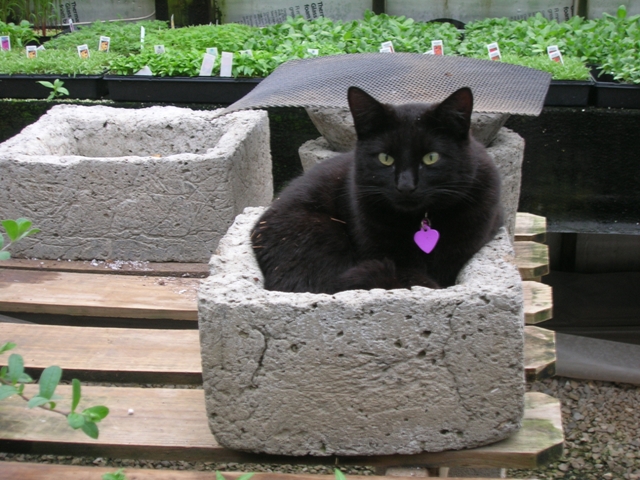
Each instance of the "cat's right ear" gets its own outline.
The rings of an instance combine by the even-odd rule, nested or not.
[[[374,98],[363,90],[357,87],[353,86],[348,89],[348,101],[358,139],[363,139],[383,129],[385,124],[386,116],[386,112],[384,106]]]

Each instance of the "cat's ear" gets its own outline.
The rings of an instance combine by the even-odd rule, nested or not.
[[[452,132],[459,138],[463,139],[467,137],[469,132],[471,121],[471,116],[473,109],[473,96],[470,88],[463,87],[452,94],[443,101],[436,109],[436,114],[439,120],[445,123]]]
[[[348,90],[348,102],[353,119],[356,132],[359,139],[365,138],[383,129],[386,122],[386,112],[384,106],[369,94],[357,87],[352,86]]]

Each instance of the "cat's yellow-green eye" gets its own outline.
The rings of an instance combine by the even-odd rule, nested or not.
[[[438,153],[436,152],[431,152],[423,156],[423,163],[426,165],[432,165],[436,163],[439,159],[440,157]]]
[[[380,153],[378,156],[379,162],[386,166],[391,166],[394,162],[394,158],[389,155],[385,153]]]

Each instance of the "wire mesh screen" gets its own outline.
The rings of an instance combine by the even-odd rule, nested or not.
[[[280,66],[247,95],[227,108],[224,113],[240,110],[281,106],[296,107],[321,107],[338,108],[347,107],[347,91],[350,86],[359,86],[381,102],[392,104],[440,102],[460,87],[471,87],[474,97],[474,110],[478,112],[529,115],[540,115],[550,81],[550,74],[534,69],[493,61],[451,56],[438,56],[409,53],[364,53],[320,57],[290,61]]]

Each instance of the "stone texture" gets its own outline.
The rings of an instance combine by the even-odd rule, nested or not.
[[[497,133],[491,145],[487,147],[487,151],[499,169],[502,181],[501,201],[505,212],[505,225],[512,237],[514,232],[516,215],[519,201],[521,181],[521,170],[524,154],[524,140],[516,133],[503,127]],[[306,142],[299,149],[299,154],[304,171],[308,170],[316,164],[337,155],[326,138],[320,138]]]
[[[269,204],[273,196],[268,118],[265,111],[240,112],[214,119],[215,112],[201,112],[169,106],[140,109],[125,109],[102,106],[66,106],[55,106],[39,120],[0,146],[0,218],[28,217],[42,230],[37,235],[23,240],[12,249],[13,255],[52,259],[88,260],[95,259],[195,262],[208,261],[219,240],[244,207]]]
[[[249,232],[264,209],[248,207],[229,229],[211,260],[211,276],[202,283],[199,294],[199,316],[205,397],[210,427],[219,443],[231,449],[289,455],[358,455],[403,454],[473,447],[501,440],[518,430],[523,412],[523,306],[521,281],[513,261],[513,251],[504,229],[462,269],[456,286],[440,290],[422,288],[341,292],[334,295],[274,292],[263,289],[261,274],[250,245]]]
[[[356,135],[352,117],[349,109],[310,107],[306,110],[312,122],[327,141],[333,151],[340,152],[349,151],[355,147]],[[511,115],[503,113],[483,113],[473,112],[471,120],[471,131],[476,139],[486,146],[490,144]]]

